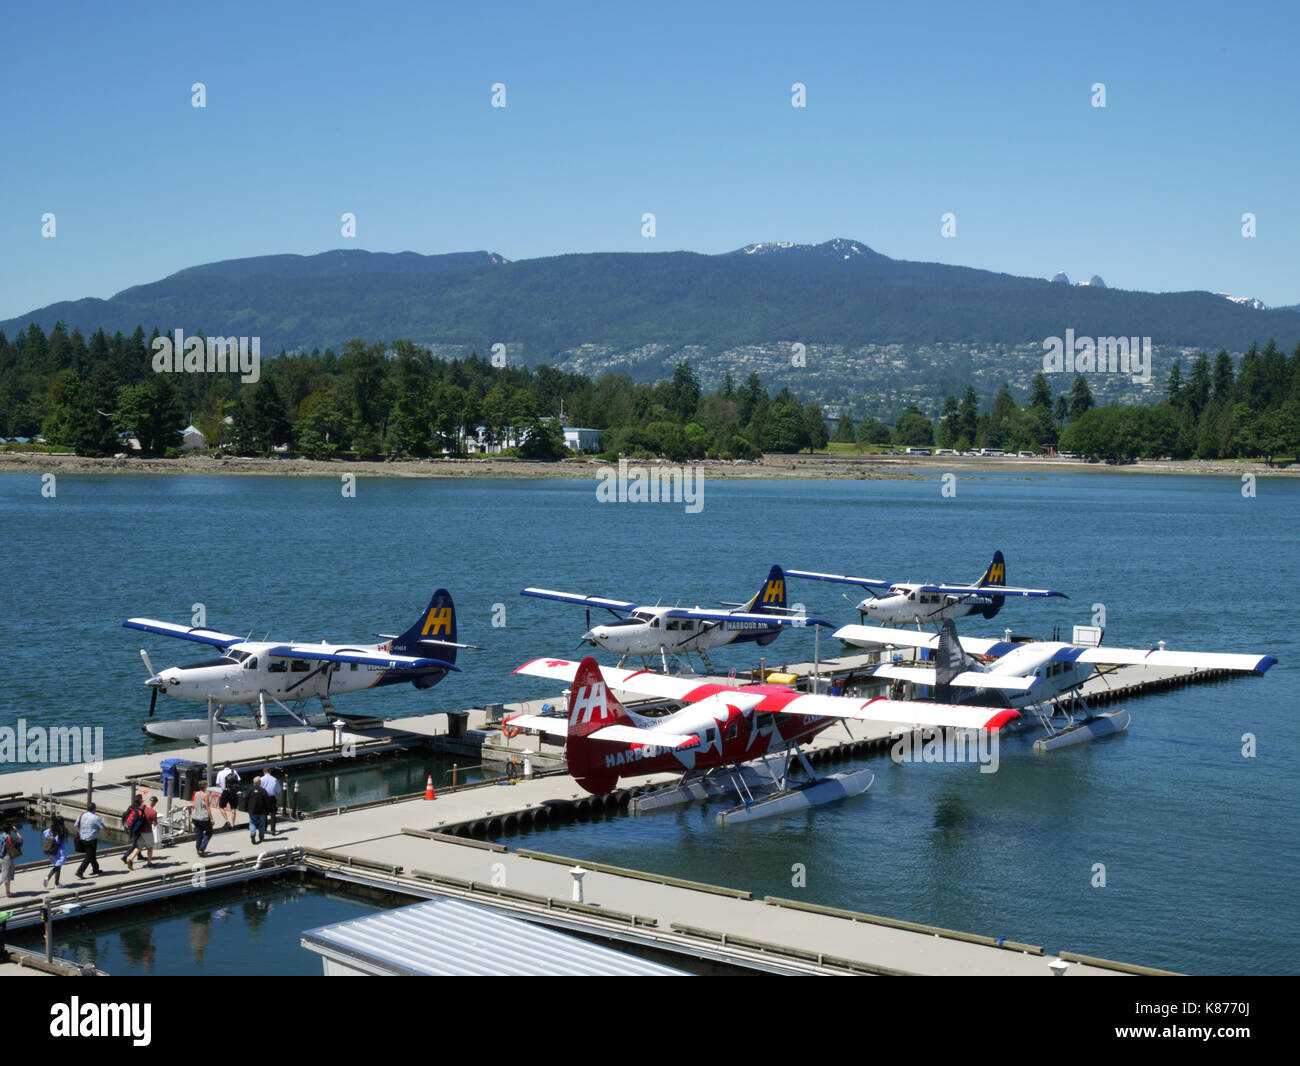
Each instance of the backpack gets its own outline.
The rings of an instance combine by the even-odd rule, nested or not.
[[[124,827],[128,829],[134,829],[137,824],[141,822],[143,809],[139,807],[133,807],[129,809],[124,818]]]
[[[22,855],[22,837],[6,834],[4,838],[5,849],[4,854],[15,858]]]
[[[42,845],[43,854],[52,855],[57,852],[59,843],[58,839],[51,830],[47,830],[43,837]]]

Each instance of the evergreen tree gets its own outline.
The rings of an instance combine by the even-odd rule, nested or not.
[[[1070,393],[1069,404],[1069,418],[1072,422],[1086,413],[1094,407],[1095,402],[1085,377],[1081,374],[1076,377]]]
[[[829,441],[829,433],[819,404],[811,402],[805,406],[803,414],[803,436],[810,453],[826,449]]]

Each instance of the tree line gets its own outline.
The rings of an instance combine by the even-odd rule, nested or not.
[[[555,459],[566,453],[558,419],[561,403],[570,423],[601,430],[603,454],[672,459],[754,459],[764,453],[823,449],[830,438],[839,443],[1037,452],[1052,448],[1113,461],[1165,457],[1184,459],[1297,456],[1300,451],[1300,344],[1288,358],[1271,339],[1262,350],[1253,344],[1237,365],[1227,352],[1197,354],[1185,372],[1181,360],[1170,369],[1163,396],[1156,404],[1096,406],[1085,375],[1076,376],[1069,390],[1054,396],[1046,375],[1038,373],[1022,406],[1005,383],[984,412],[973,388],[943,398],[937,423],[909,404],[889,426],[874,418],[839,420],[832,439],[818,403],[802,402],[785,387],[772,396],[753,372],[738,386],[728,373],[716,392],[705,395],[694,367],[680,361],[670,377],[651,384],[611,373],[594,380],[548,367],[497,366],[478,356],[442,361],[408,340],[387,344],[352,340],[341,348],[264,359],[259,381],[243,385],[235,374],[155,373],[151,365],[154,334],[95,331],[89,338],[59,322],[47,336],[35,322],[10,341],[0,331],[0,435],[44,438],[85,456],[123,451],[122,435],[134,436],[148,455],[176,454],[183,425],[192,421],[212,445],[238,454],[265,455],[280,447],[309,458],[465,455],[467,439],[481,434],[487,444],[515,443],[524,458]]]
[[[1181,358],[1170,370],[1162,398],[1155,404],[1096,406],[1085,374],[1076,376],[1069,391],[1053,396],[1045,374],[1035,375],[1026,404],[1019,407],[1006,383],[983,414],[975,390],[968,386],[962,398],[944,396],[936,425],[915,404],[906,407],[892,429],[874,418],[863,419],[855,428],[849,418],[841,419],[831,440],[867,445],[934,446],[962,451],[991,448],[1009,452],[1059,450],[1116,462],[1145,458],[1208,459],[1300,457],[1300,344],[1288,358],[1271,339],[1262,351],[1253,343],[1237,367],[1228,352],[1221,350],[1212,362],[1206,352],[1196,355],[1185,374]]]
[[[135,437],[146,454],[176,455],[182,426],[193,421],[211,445],[237,454],[265,455],[282,448],[309,458],[462,456],[471,437],[492,444],[514,443],[523,458],[554,459],[567,454],[558,415],[562,406],[570,424],[601,430],[603,453],[674,459],[755,459],[765,451],[789,452],[826,446],[828,430],[817,403],[802,403],[786,388],[772,397],[754,372],[738,387],[729,374],[716,393],[704,395],[695,369],[681,361],[667,380],[641,384],[624,375],[607,374],[596,380],[546,367],[498,366],[474,353],[464,359],[442,361],[408,340],[387,344],[352,340],[341,349],[263,359],[259,380],[243,385],[234,373],[154,373],[151,362],[154,338],[138,326],[130,336],[98,330],[88,339],[58,323],[48,336],[34,322],[11,342],[0,332],[0,435],[35,437],[89,456],[121,452],[123,435]]]

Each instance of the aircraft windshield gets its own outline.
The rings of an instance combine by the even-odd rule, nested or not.
[[[229,666],[238,661],[228,657],[223,657],[187,664],[180,668],[185,670],[219,666]]]

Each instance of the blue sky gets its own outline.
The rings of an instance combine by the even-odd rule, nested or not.
[[[934,260],[1032,276],[1101,274],[1112,287],[1152,290],[1212,289],[1280,305],[1299,302],[1300,82],[1293,67],[1300,17],[1290,4],[998,4],[742,4],[395,4],[9,5],[0,18],[5,44],[0,73],[0,319],[63,299],[103,297],[200,262],[344,247],[429,253],[484,249],[515,259],[578,251],[728,251],[753,241],[855,238],[894,258]],[[356,239],[339,234],[344,211],[357,215]],[[791,107],[792,83],[806,84],[807,108]],[[192,83],[205,83],[207,108],[191,107]],[[941,237],[943,213],[956,214],[956,238]],[[56,237],[41,238],[43,213],[56,214]],[[505,83],[506,108],[491,107],[491,86]],[[642,213],[656,214],[656,237],[641,236]],[[1257,237],[1241,236],[1243,213],[1256,214]],[[1092,107],[1093,83],[1106,84],[1106,108]]]

